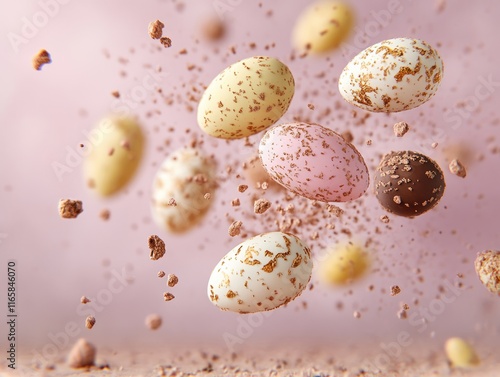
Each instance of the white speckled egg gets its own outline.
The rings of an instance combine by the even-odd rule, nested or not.
[[[369,185],[369,173],[363,158],[353,145],[343,139],[340,135],[329,129],[317,124],[296,123],[275,126],[266,132],[259,145],[259,155],[265,169],[272,178],[290,191],[310,199],[326,202],[344,202],[357,199],[365,193]]]
[[[224,256],[213,270],[208,283],[208,295],[213,304],[222,310],[243,313],[251,313],[276,309],[299,296],[306,287],[311,277],[313,265],[309,248],[299,239],[295,235],[279,232],[271,232],[256,236],[245,241],[235,247]]]
[[[214,192],[217,186],[215,179],[215,163],[213,159],[203,156],[198,150],[190,148],[182,148],[168,156],[159,169],[154,180],[152,191],[152,212],[155,222],[162,228],[172,233],[181,233],[190,229],[203,218],[213,201]],[[211,193],[211,198],[207,199],[204,194]]]
[[[344,69],[339,79],[339,89],[341,94],[347,102],[366,110],[376,112],[396,112],[413,109],[428,101],[437,91],[443,76],[443,63],[436,50],[425,42],[420,40],[407,38],[396,38],[377,43],[358,54]]]
[[[261,132],[278,121],[287,110],[293,97],[295,85],[292,74],[286,65],[274,58],[270,57],[257,56],[242,60],[228,67],[215,78],[206,89],[198,106],[198,123],[204,132],[215,137],[225,139],[240,139]]]
[[[102,120],[96,128],[89,133],[89,144],[86,146],[90,152],[86,157],[84,163],[84,174],[87,185],[97,193],[103,196],[111,196],[119,191],[128,184],[135,174],[139,167],[142,158],[144,146],[144,136],[140,126],[134,118],[128,117],[109,117]]]
[[[297,21],[293,31],[292,39],[294,47],[300,51],[315,53],[321,53],[330,51],[338,47],[349,35],[352,29],[354,22],[354,13],[350,5],[342,1],[330,0],[320,0],[311,4],[302,12]]]

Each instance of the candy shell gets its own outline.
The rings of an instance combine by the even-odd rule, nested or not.
[[[296,123],[276,126],[266,132],[260,143],[259,150],[259,155],[265,169],[272,178],[290,191],[310,199],[326,202],[345,202],[357,199],[363,195],[369,186],[369,173],[363,158],[353,145],[344,140],[340,135],[329,129],[316,124]]]
[[[311,277],[313,265],[309,248],[299,239],[295,235],[279,232],[269,232],[246,240],[235,247],[225,255],[215,267],[210,277],[208,285],[208,295],[213,304],[222,310],[240,313],[251,313],[272,310],[286,304],[300,295],[307,285]]]
[[[436,93],[443,78],[443,63],[437,51],[424,41],[407,38],[395,38],[378,43],[362,51],[345,67],[339,78],[339,89],[341,94],[346,101],[365,110],[376,112],[396,112],[413,109],[425,103]]]
[[[202,130],[211,136],[224,139],[240,139],[261,132],[278,121],[287,110],[293,97],[295,85],[293,76],[287,66],[277,59],[271,57],[257,56],[234,63],[219,74],[206,89],[198,106],[198,123]]]

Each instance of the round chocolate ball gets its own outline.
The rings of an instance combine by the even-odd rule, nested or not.
[[[407,217],[413,217],[418,216],[428,211],[437,205],[444,193],[445,187],[445,182],[443,173],[437,163],[428,157],[419,153],[411,151],[401,151],[388,153],[383,157],[376,171],[374,179],[375,193],[381,205],[388,211],[397,215]]]

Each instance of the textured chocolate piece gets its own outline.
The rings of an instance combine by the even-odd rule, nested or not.
[[[445,189],[445,185],[444,176],[442,171],[435,161],[419,153],[410,151],[403,151],[399,152],[392,152],[383,157],[376,171],[374,179],[375,189],[375,193],[381,205],[388,211],[401,216],[408,217],[412,217],[420,215],[435,207],[444,193]]]

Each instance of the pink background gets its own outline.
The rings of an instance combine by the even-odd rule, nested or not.
[[[499,83],[498,20],[500,2],[453,0],[439,13],[435,2],[399,1],[398,13],[380,21],[392,1],[351,1],[357,13],[357,28],[348,43],[352,47],[322,57],[291,60],[290,38],[295,18],[310,1],[253,1],[186,1],[181,12],[176,1],[72,1],[59,8],[38,31],[15,49],[9,41],[9,33],[21,34],[24,16],[31,20],[42,9],[37,1],[2,2],[0,6],[0,112],[2,120],[0,142],[0,233],[4,234],[0,248],[0,276],[5,276],[7,259],[18,260],[18,326],[20,350],[40,350],[51,341],[49,335],[62,332],[69,321],[77,323],[81,333],[96,344],[117,347],[129,343],[138,348],[148,344],[211,343],[224,346],[223,333],[237,334],[242,316],[218,311],[206,298],[206,285],[212,269],[223,255],[242,240],[228,237],[226,213],[239,216],[229,202],[239,196],[248,207],[248,194],[238,194],[235,187],[244,180],[233,178],[224,183],[203,225],[185,236],[168,235],[151,221],[149,201],[154,173],[165,156],[191,139],[186,130],[200,135],[195,113],[186,110],[191,87],[205,85],[228,64],[253,55],[272,55],[288,63],[298,84],[292,105],[283,122],[302,113],[339,132],[350,130],[372,173],[382,153],[410,148],[430,155],[445,171],[448,188],[438,208],[415,220],[391,217],[390,230],[377,219],[384,213],[370,192],[361,203],[366,232],[353,234],[362,243],[379,227],[376,246],[369,250],[374,262],[371,274],[356,285],[333,290],[318,283],[314,273],[315,288],[287,306],[269,314],[244,343],[251,346],[264,342],[338,343],[344,339],[355,343],[358,339],[390,341],[403,329],[416,338],[434,337],[437,345],[448,336],[457,335],[497,342],[500,325],[500,300],[483,289],[475,274],[472,263],[478,251],[500,248],[498,175],[500,155],[491,153],[498,145],[499,84],[488,90],[481,83],[489,78]],[[444,81],[435,98],[420,108],[400,114],[371,116],[363,126],[353,126],[352,107],[342,102],[335,83],[341,70],[355,54],[375,42],[401,36],[420,38],[437,47],[445,63]],[[51,167],[54,162],[64,163],[69,149],[76,151],[99,119],[121,108],[139,116],[147,135],[148,148],[139,173],[127,189],[111,199],[98,198],[84,186],[81,163],[59,180]],[[411,305],[410,313],[429,306],[439,294],[438,285],[459,280],[455,274],[462,273],[466,290],[420,333],[417,326],[396,317],[400,300]],[[97,322],[92,331],[85,329],[80,296],[94,297],[107,288],[112,271],[125,272],[131,282],[95,315]],[[200,24],[212,14],[216,3],[235,4],[224,16],[230,33],[218,44],[200,39]],[[239,141],[231,143],[205,138],[207,152],[217,151],[222,177],[226,161],[243,161],[253,153]],[[470,153],[461,157],[469,169],[466,180],[449,174],[447,149],[463,144]],[[62,220],[56,208],[60,198],[81,199],[85,210],[76,220]],[[163,69],[156,85],[175,100],[169,107],[156,91],[142,98],[141,83],[158,66]],[[166,50],[147,35],[147,24],[154,19],[161,19],[174,46]],[[167,255],[160,261],[149,261],[147,243],[149,234],[158,234],[167,244]],[[165,281],[155,277],[158,270],[178,274],[179,286],[169,289],[177,298],[164,303]],[[42,47],[51,53],[53,62],[38,72],[31,67],[31,57]],[[163,316],[164,325],[154,333],[144,326],[145,316],[156,311]],[[413,129],[401,140],[393,135],[391,125],[404,119]],[[347,236],[321,233],[324,244],[346,240]],[[116,89],[126,98],[136,97],[126,106],[110,95]],[[391,297],[387,289],[397,283],[403,290],[399,296]],[[274,231],[255,221],[249,227],[257,232]],[[111,210],[111,219],[106,223],[98,217],[103,208]],[[425,281],[419,282],[412,270],[420,266]],[[333,111],[321,120],[316,117],[328,107]],[[5,281],[2,277],[1,302],[5,302]],[[357,229],[347,217],[343,226]],[[354,310],[361,310],[361,319],[353,319]],[[309,102],[317,107],[313,112],[306,107]],[[352,206],[341,205],[353,216]],[[188,71],[188,63],[201,68]],[[249,48],[250,41],[257,44],[255,51]],[[436,149],[429,148],[432,142],[440,143]],[[259,134],[250,140],[258,144]],[[186,47],[187,55],[177,53]],[[268,51],[264,45],[275,43]],[[373,283],[373,293],[366,288]]]

